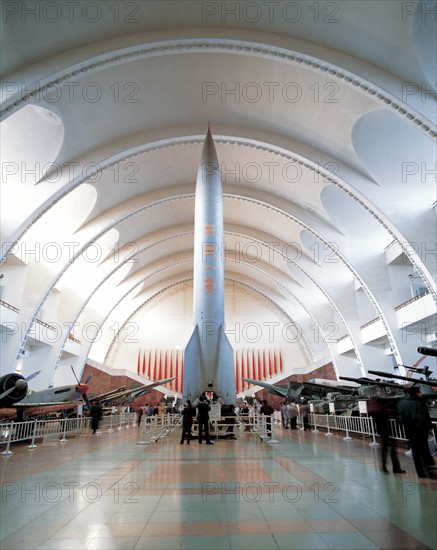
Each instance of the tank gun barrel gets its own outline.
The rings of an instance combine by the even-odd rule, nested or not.
[[[422,380],[414,378],[406,377],[380,371],[374,371],[368,370],[369,374],[373,374],[379,376],[395,379],[404,380],[412,383],[417,384],[425,385],[433,387],[437,387],[437,380]]]
[[[424,346],[425,347],[419,347],[417,348],[417,352],[423,355],[432,356],[433,356],[437,357],[437,348],[432,347],[428,347]]]
[[[374,380],[367,378],[357,378],[343,377],[339,377],[340,379],[355,382],[364,385],[370,386],[374,385],[379,386],[384,386],[394,388],[402,388],[402,385],[401,385],[397,383],[392,383],[385,381],[378,380]],[[370,374],[373,371],[369,371]]]

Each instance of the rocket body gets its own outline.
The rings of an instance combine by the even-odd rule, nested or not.
[[[205,391],[213,391],[227,404],[235,403],[235,376],[233,350],[225,333],[224,312],[224,264],[225,260],[223,218],[223,197],[220,170],[213,139],[209,128],[203,147],[197,176],[195,198],[194,257],[193,305],[194,331],[185,349],[184,362],[183,399],[196,399]]]

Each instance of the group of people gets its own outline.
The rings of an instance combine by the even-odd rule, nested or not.
[[[209,427],[209,411],[212,409],[210,405],[203,395],[199,397],[199,403],[194,407],[189,399],[187,401],[184,408],[181,412],[182,420],[182,432],[180,444],[182,445],[186,439],[188,446],[192,438],[192,434],[191,432],[195,416],[197,417],[198,431],[198,443],[201,444],[203,435],[205,436],[206,444],[211,445],[214,443],[210,440]]]
[[[280,408],[281,414],[282,424],[285,429],[297,429],[297,423],[298,417],[300,417],[303,431],[308,431],[310,408],[307,399],[298,404],[294,401],[289,402],[285,401],[282,402]]]
[[[395,402],[382,398],[376,400],[376,408],[370,414],[374,422],[376,430],[381,440],[380,456],[381,464],[381,470],[385,473],[389,473],[387,457],[389,453],[393,473],[398,474],[407,473],[402,467],[398,456],[395,441],[390,435],[390,419],[396,418],[404,427],[406,436],[408,440],[416,472],[419,478],[428,477],[429,470],[436,467],[429,448],[428,438],[432,433],[432,422],[426,404],[419,386],[413,385],[405,389],[405,398]]]
[[[403,424],[409,443],[417,475],[421,478],[428,477],[429,470],[437,467],[429,450],[428,437],[432,429],[432,424],[428,409],[418,386],[414,385],[406,390],[406,397],[397,403],[394,411],[390,411],[386,401],[380,409],[372,413],[377,432],[381,439],[381,470],[388,473],[387,456],[390,451],[393,473],[405,473],[401,466],[393,440],[390,436],[389,419],[394,416]],[[209,412],[212,408],[204,396],[200,396],[196,407],[188,400],[181,412],[182,422],[182,434],[180,444],[185,442],[189,445],[192,438],[192,429],[194,418],[197,418],[198,428],[198,441],[200,445],[205,438],[207,444],[214,444],[210,439],[209,426]],[[303,430],[308,430],[309,415],[310,409],[307,400],[298,405],[294,402],[283,401],[280,406],[283,428],[297,429],[297,420],[299,415]],[[234,410],[244,418],[248,419],[250,414],[260,414],[266,416],[266,430],[270,438],[272,434],[272,417],[274,410],[266,400],[257,400],[250,408],[246,402]],[[247,423],[247,431],[250,423]]]
[[[143,407],[139,407],[137,411],[137,422],[138,428],[141,424],[142,418],[145,413],[147,417],[149,417],[156,416],[162,414],[163,411],[165,406],[162,404],[157,403],[153,406],[152,404],[147,404]]]
[[[417,475],[421,478],[428,477],[430,469],[436,468],[435,463],[430,451],[428,441],[432,428],[432,423],[428,409],[422,395],[420,387],[413,385],[406,390],[407,397],[400,401],[397,405],[396,409],[398,418],[404,426],[406,435],[408,439]],[[396,469],[396,462],[393,462],[393,468]]]
[[[295,402],[291,402],[283,401],[280,408],[281,414],[282,424],[285,429],[297,429],[297,424],[298,410],[297,406]]]

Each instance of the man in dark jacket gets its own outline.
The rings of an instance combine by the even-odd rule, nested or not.
[[[91,410],[91,421],[92,435],[96,435],[96,433],[98,429],[101,418],[102,420],[103,413],[101,404],[97,403],[96,403],[92,405]]]
[[[205,398],[203,395],[199,397],[199,402],[197,406],[198,437],[199,444],[203,443],[202,442],[202,436],[203,430],[205,433],[206,444],[214,444],[210,441],[209,430],[209,412],[211,408],[208,402],[205,402]]]
[[[407,397],[399,402],[397,408],[399,420],[403,423],[407,437],[409,441],[417,474],[421,478],[427,477],[425,469],[435,466],[434,461],[430,453],[428,443],[428,434],[432,427],[430,416],[424,400],[422,398],[422,392],[418,386],[414,385],[406,390]]]

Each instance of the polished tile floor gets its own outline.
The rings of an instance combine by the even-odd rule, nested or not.
[[[214,446],[200,445],[195,440],[188,446],[179,445],[179,431],[156,443],[137,445],[144,439],[139,428],[131,428],[120,431],[103,432],[97,437],[74,437],[62,445],[56,438],[48,438],[32,451],[21,445],[13,447],[14,456],[0,458],[2,489],[0,549],[9,549],[241,549],[402,549],[437,548],[437,478],[417,479],[411,459],[400,452],[402,464],[407,471],[405,475],[383,474],[378,467],[378,450],[369,446],[370,440],[358,438],[348,444],[339,436],[326,437],[323,432],[318,433],[275,429],[276,443],[267,443],[248,433],[241,433],[237,441],[218,440]]]

